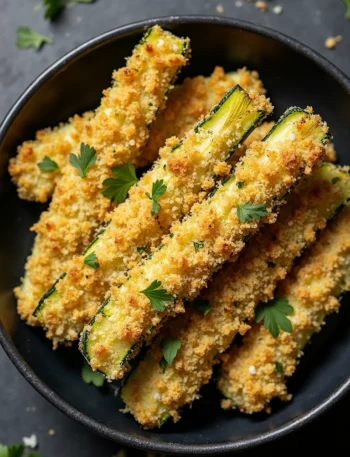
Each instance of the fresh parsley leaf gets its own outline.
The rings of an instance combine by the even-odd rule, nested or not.
[[[331,182],[333,183],[331,184],[335,184],[340,181],[340,178],[338,177],[334,177]]]
[[[49,20],[53,20],[65,6],[65,4],[60,0],[43,0],[42,4],[45,10],[44,14],[44,18]]]
[[[346,19],[350,19],[350,0],[344,0],[345,6],[346,4],[347,10],[345,16]]]
[[[163,179],[159,180],[156,180],[152,185],[152,195],[150,195],[147,191],[146,193],[147,197],[151,200],[152,200],[152,204],[151,215],[153,216],[159,212],[160,206],[159,201],[158,203],[158,198],[165,194],[167,187],[164,183]]]
[[[240,221],[241,222],[245,223],[246,222],[250,222],[253,220],[258,220],[262,217],[263,217],[267,215],[266,205],[264,204],[254,204],[250,202],[237,206],[237,214]]]
[[[177,354],[177,353],[181,347],[181,343],[179,339],[172,337],[166,337],[162,340],[161,345],[163,357],[160,362],[160,365],[163,370],[163,372],[166,367],[166,366],[170,366],[174,360]]]
[[[84,257],[84,264],[85,264],[94,269],[98,269],[100,265],[97,260],[98,260],[97,256],[96,256],[95,252],[91,252],[91,253]]]
[[[38,167],[39,167],[41,171],[48,172],[53,172],[57,170],[59,168],[56,162],[51,159],[47,156],[46,155],[42,161],[38,163]]]
[[[235,308],[238,308],[240,306],[240,302],[238,301],[234,301],[233,304]]]
[[[85,361],[84,361],[81,372],[81,376],[84,382],[88,384],[92,384],[96,386],[97,387],[101,387],[103,386],[105,381],[105,377],[100,373],[92,370],[89,364]]]
[[[81,143],[80,148],[80,155],[78,156],[72,153],[70,154],[69,161],[71,165],[77,169],[80,175],[84,179],[87,175],[88,169],[94,164],[96,163],[96,152],[94,148],[85,143]]]
[[[201,311],[204,313],[204,317],[205,316],[211,311],[211,308],[208,300],[205,300],[198,298],[193,301],[193,305],[196,310]]]
[[[283,371],[283,367],[281,363],[277,361],[275,363],[275,369],[276,373],[281,374],[282,374],[284,370]]]
[[[108,178],[101,183],[106,187],[102,192],[105,197],[110,198],[117,203],[121,203],[125,201],[127,197],[128,192],[131,187],[138,182],[136,175],[134,166],[130,162],[122,165],[114,167],[111,170],[115,178]]]
[[[267,264],[268,268],[275,268],[276,266],[276,264],[274,262],[270,261],[268,261]]]
[[[25,447],[24,446],[23,444],[16,444],[18,445],[4,446],[0,447],[0,454],[1,457],[3,455],[7,457],[22,457],[24,452]],[[4,454],[1,453],[2,452],[4,452]]]
[[[241,189],[244,185],[245,181],[239,181],[236,183],[238,188]]]
[[[31,48],[38,49],[45,43],[53,44],[53,40],[47,37],[36,32],[29,27],[17,27],[17,39],[16,44],[19,49],[24,49]]]
[[[137,251],[140,255],[147,254],[147,252],[146,247],[140,246],[142,247],[137,247]]]
[[[255,318],[256,322],[258,323],[264,320],[264,325],[265,329],[270,331],[275,338],[279,335],[280,329],[291,334],[292,330],[292,324],[290,320],[285,316],[292,313],[293,313],[294,309],[289,303],[286,297],[278,297],[266,303],[260,303],[256,309]]]
[[[161,281],[154,280],[149,287],[141,291],[150,301],[152,308],[158,311],[163,312],[166,304],[173,301],[175,298],[164,289],[158,289],[161,285]]]
[[[198,252],[199,249],[204,247],[204,241],[199,241],[197,242],[193,242],[194,248],[196,253],[197,252]]]

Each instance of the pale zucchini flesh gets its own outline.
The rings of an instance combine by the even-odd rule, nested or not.
[[[251,239],[235,264],[228,263],[214,278],[206,291],[202,293],[200,299],[206,302],[210,309],[206,315],[189,303],[186,313],[168,322],[138,365],[134,368],[121,390],[121,398],[126,404],[125,410],[132,413],[138,422],[146,428],[160,426],[164,421],[164,417],[172,417],[177,421],[183,406],[190,403],[198,397],[201,386],[210,380],[214,364],[219,361],[218,355],[228,349],[237,333],[247,330],[245,322],[254,318],[254,308],[259,302],[271,299],[276,285],[291,269],[294,259],[315,241],[316,233],[325,227],[326,222],[342,204],[347,201],[350,195],[350,178],[346,170],[330,164],[324,164],[309,177],[305,178],[293,189],[274,224],[265,226],[262,231]],[[181,348],[172,364],[163,370],[160,365],[163,356],[161,346],[164,337],[177,338],[181,343]]]
[[[42,302],[39,311],[35,315],[43,326],[47,327],[47,334],[55,343],[77,339],[81,330],[97,310],[112,284],[118,281],[118,276],[142,259],[144,251],[148,252],[161,243],[162,236],[168,232],[172,223],[181,219],[189,210],[192,204],[208,191],[208,183],[212,186],[221,168],[226,174],[231,170],[225,162],[232,152],[263,119],[271,110],[271,106],[264,96],[250,97],[240,86],[235,86],[202,122],[196,126],[181,140],[162,149],[161,156],[152,167],[129,192],[130,198],[114,210],[110,216],[110,223],[106,229],[85,252],[84,256],[74,259],[67,264],[67,276],[57,285],[57,294],[55,302],[47,301],[48,307]],[[154,216],[150,213],[151,203],[147,194],[151,194],[153,183],[161,180],[166,187],[166,192],[159,200],[161,207],[158,214]],[[83,263],[92,252],[98,257],[99,268],[94,271]]]
[[[264,410],[270,411],[269,405],[272,399],[278,397],[285,401],[291,398],[287,390],[286,381],[295,371],[299,359],[303,354],[304,347],[314,333],[320,331],[328,314],[339,311],[339,296],[350,289],[350,208],[348,204],[344,208],[322,233],[316,244],[304,255],[300,264],[295,267],[290,275],[278,287],[276,296],[284,296],[295,310],[288,317],[292,323],[292,333],[281,332],[276,339],[263,326],[253,323],[252,327],[244,337],[241,346],[237,348],[233,347],[224,358],[218,381],[218,388],[226,398],[222,402],[223,408],[237,408],[241,411],[250,414]],[[249,372],[249,366],[254,366],[254,377]]]
[[[327,134],[327,127],[320,118],[305,111],[295,109],[289,111],[288,117],[282,117],[274,131],[286,132],[282,142],[280,135],[274,135],[259,143],[254,143],[244,158],[237,165],[234,176],[229,179],[215,192],[213,196],[194,207],[191,215],[173,229],[172,236],[164,237],[162,248],[155,252],[152,257],[129,271],[128,278],[120,286],[111,289],[111,298],[103,309],[103,313],[98,313],[92,324],[87,326],[82,335],[82,352],[89,361],[93,369],[97,369],[111,379],[121,378],[129,368],[126,361],[136,354],[135,348],[151,337],[164,318],[183,311],[183,300],[191,300],[197,296],[201,288],[205,287],[212,274],[230,257],[237,254],[243,247],[245,238],[259,229],[261,221],[257,220],[241,223],[237,215],[237,207],[248,203],[264,204],[268,215],[265,220],[275,216],[271,214],[278,202],[300,177],[318,164],[324,155],[323,140]],[[152,308],[148,299],[141,291],[145,289],[155,280],[161,281],[161,287],[175,298],[174,303],[169,303],[163,312],[158,312]],[[203,241],[203,248],[195,250],[193,246],[199,240]],[[244,186],[238,186],[237,182],[244,182]]]
[[[63,167],[62,176],[57,184],[49,209],[41,214],[40,220],[33,228],[37,234],[32,252],[27,262],[22,286],[15,290],[18,300],[18,310],[21,317],[31,323],[37,323],[31,315],[44,292],[65,269],[64,265],[72,256],[81,252],[91,241],[95,232],[104,221],[112,206],[112,202],[102,194],[101,183],[111,175],[111,168],[126,162],[136,162],[149,135],[149,125],[154,121],[159,107],[163,105],[168,91],[179,69],[187,63],[187,53],[188,39],[179,38],[155,25],[151,30],[145,42],[136,46],[125,67],[113,72],[114,83],[109,89],[104,91],[100,106],[90,121],[81,141],[96,150],[96,162],[88,171],[86,177],[82,178],[76,168],[69,163]],[[72,152],[80,155],[79,147]]]

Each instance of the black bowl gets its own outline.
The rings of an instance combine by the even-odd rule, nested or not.
[[[80,376],[81,358],[76,349],[60,349],[53,352],[41,329],[29,328],[16,317],[12,288],[16,285],[23,274],[23,267],[33,241],[29,228],[38,217],[43,207],[19,200],[6,172],[8,158],[15,154],[16,146],[24,140],[32,137],[37,129],[58,123],[72,114],[97,106],[102,89],[108,86],[112,70],[122,65],[145,28],[157,23],[179,34],[191,37],[193,53],[191,64],[181,75],[209,74],[215,65],[223,65],[228,71],[242,66],[258,70],[275,105],[276,117],[291,105],[312,105],[329,123],[335,139],[340,163],[350,163],[349,148],[350,80],[323,58],[305,46],[281,34],[262,27],[234,20],[195,16],[163,18],[146,21],[114,30],[90,41],[70,53],[48,69],[22,95],[8,114],[0,130],[0,195],[1,213],[0,236],[0,317],[0,340],[6,352],[23,376],[46,398],[59,409],[103,436],[124,444],[149,450],[178,454],[194,453],[199,454],[228,452],[253,446],[285,434],[299,427],[318,415],[350,389],[350,332],[344,317],[347,311],[344,305],[340,316],[332,316],[323,332],[315,337],[290,385],[295,398],[291,403],[283,405],[275,403],[272,414],[249,417],[233,412],[224,412],[219,407],[219,395],[211,385],[203,389],[203,397],[183,413],[183,419],[177,424],[166,424],[162,430],[143,431],[132,418],[119,412],[121,401],[111,396],[111,386],[101,390],[83,383]]]

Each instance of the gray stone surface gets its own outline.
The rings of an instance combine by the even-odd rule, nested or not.
[[[341,0],[287,0],[267,1],[271,11],[263,14],[245,0],[171,0],[98,0],[92,5],[72,5],[52,24],[42,19],[42,13],[32,11],[39,0],[0,0],[0,119],[2,119],[12,104],[26,87],[43,70],[68,51],[90,38],[115,27],[135,21],[158,16],[188,14],[217,14],[216,7],[220,2],[224,9],[223,15],[242,19],[268,26],[283,32],[307,44],[325,56],[350,76],[349,46],[350,42],[350,22],[344,19],[345,7]],[[92,456],[111,457],[118,452],[118,446],[96,436],[55,409],[35,392],[18,373],[0,348],[0,443],[19,443],[23,437],[35,433],[39,439],[40,449],[45,457],[88,457]],[[262,448],[259,452],[306,451],[319,452],[329,446],[334,453],[340,450],[349,451],[347,417],[350,401],[348,396],[339,404],[312,424],[292,436]],[[39,53],[33,50],[21,51],[15,47],[15,29],[21,25],[30,26],[39,32],[54,37],[54,46],[45,46]],[[323,45],[328,35],[343,35],[343,40],[334,51],[328,50]],[[277,4],[282,5],[284,9],[281,15],[272,14],[271,8]],[[48,436],[49,429],[55,429],[55,437]]]

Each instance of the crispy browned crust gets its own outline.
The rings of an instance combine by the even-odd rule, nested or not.
[[[48,211],[43,212],[39,221],[32,229],[37,233],[32,253],[27,262],[25,269],[25,277],[21,287],[16,288],[15,292],[18,299],[18,310],[21,317],[31,323],[36,323],[31,315],[43,293],[64,270],[65,262],[89,244],[97,228],[104,222],[106,215],[111,208],[111,201],[102,195],[104,179],[110,176],[110,169],[114,166],[127,162],[135,163],[148,138],[149,132],[148,126],[154,121],[159,106],[164,104],[168,88],[179,69],[188,61],[182,54],[182,45],[189,40],[180,39],[156,26],[152,28],[153,43],[146,41],[136,47],[126,66],[113,73],[114,85],[103,92],[100,108],[85,128],[85,132],[82,141],[94,147],[96,151],[96,164],[90,168],[86,178],[82,179],[77,170],[68,164],[62,169],[62,176],[57,185]]]
[[[122,396],[126,403],[126,411],[131,412],[144,427],[151,428],[160,424],[163,413],[168,413],[175,421],[179,419],[182,407],[198,398],[201,386],[209,382],[214,366],[220,359],[218,355],[228,349],[237,333],[243,334],[250,328],[246,321],[254,317],[254,309],[259,302],[271,299],[277,283],[284,278],[292,266],[295,258],[301,255],[302,251],[315,241],[317,232],[325,227],[328,214],[324,207],[335,209],[341,200],[345,198],[343,188],[332,184],[329,173],[322,173],[325,169],[321,168],[310,177],[300,183],[287,198],[286,204],[281,210],[276,223],[265,227],[249,241],[236,263],[227,263],[214,278],[200,298],[207,301],[211,309],[207,315],[190,305],[184,314],[168,322],[162,330],[160,335],[153,343],[146,356],[134,370],[123,389]],[[181,347],[172,365],[163,370],[158,366],[163,356],[161,350],[161,342],[165,336],[180,339]],[[345,171],[344,178],[349,182]]]
[[[247,183],[239,191],[237,185],[224,187],[210,199],[193,206],[192,215],[179,224],[173,226],[173,237],[164,237],[162,249],[155,252],[152,257],[129,271],[130,280],[125,281],[121,288],[115,287],[111,289],[112,298],[109,306],[115,311],[113,332],[99,334],[99,330],[90,331],[89,342],[91,350],[91,366],[102,371],[110,378],[121,378],[127,369],[126,365],[119,367],[112,363],[113,358],[114,344],[127,343],[131,347],[152,329],[156,328],[166,316],[175,315],[183,310],[182,306],[174,307],[169,305],[162,314],[152,308],[146,296],[140,293],[155,279],[161,281],[162,287],[174,296],[192,300],[207,283],[213,273],[231,256],[238,253],[244,246],[244,237],[249,233],[253,233],[261,226],[259,220],[240,224],[236,211],[237,204],[246,202],[265,203],[270,215],[266,220],[274,221],[274,216],[271,212],[276,203],[275,198],[283,194],[293,185],[300,174],[310,174],[313,168],[324,156],[324,147],[318,142],[307,139],[297,141],[289,137],[285,142],[271,144],[255,142],[235,170],[236,180]],[[199,240],[204,240],[204,247],[195,253],[191,240],[195,236]],[[304,117],[296,125],[296,129],[302,129],[305,122]],[[97,323],[104,318],[100,313],[96,318]],[[314,116],[314,122],[320,124],[320,117]]]
[[[229,397],[221,402],[224,408],[235,407],[246,413],[253,413],[265,409],[269,411],[269,403],[273,398],[278,397],[283,400],[288,400],[292,397],[287,392],[286,381],[294,372],[305,345],[314,333],[320,331],[324,323],[325,316],[333,312],[337,312],[339,307],[339,294],[350,289],[350,207],[346,206],[339,215],[321,235],[314,247],[304,256],[301,262],[281,284],[276,295],[285,296],[294,308],[294,312],[290,317],[293,327],[292,333],[282,332],[276,339],[261,325],[253,324],[251,329],[243,339],[243,344],[239,349],[234,348],[224,356],[218,387]],[[282,373],[276,371],[276,362],[282,365]]]

